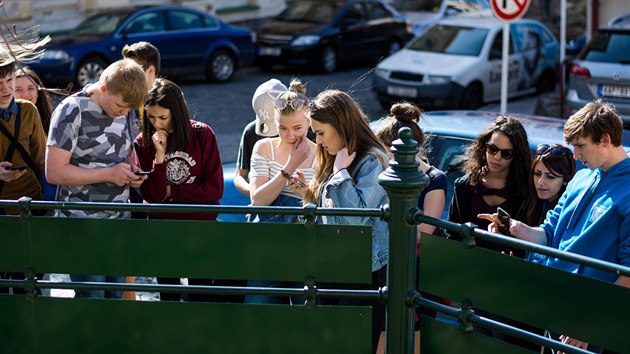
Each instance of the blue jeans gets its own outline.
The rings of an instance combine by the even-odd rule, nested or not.
[[[278,223],[295,223],[297,219],[297,215],[284,215],[262,214],[257,214],[251,221],[255,222]],[[302,207],[302,200],[297,198],[280,194],[274,201],[270,206],[293,207]]]
[[[123,295],[123,291],[87,290],[83,290],[75,289],[75,298],[99,298],[118,299],[122,299]],[[72,282],[98,282],[121,283],[125,283],[125,276],[113,276],[91,275],[70,275]]]

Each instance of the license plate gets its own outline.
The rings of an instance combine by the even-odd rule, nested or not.
[[[626,98],[630,98],[630,86],[608,85],[600,85],[599,92],[600,96],[617,97]]]
[[[281,50],[280,48],[268,47],[260,47],[258,51],[259,55],[264,56],[280,56],[281,54]]]
[[[387,88],[387,92],[389,95],[401,97],[406,97],[413,98],[417,97],[417,89],[413,88],[402,87],[396,86],[388,86]]]

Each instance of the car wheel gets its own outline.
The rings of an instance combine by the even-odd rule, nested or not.
[[[78,67],[76,73],[75,82],[78,86],[79,89],[83,88],[85,85],[97,82],[99,80],[100,76],[108,64],[100,58],[92,57],[81,62]]]
[[[234,56],[229,52],[225,50],[218,50],[211,55],[207,65],[207,71],[206,75],[208,79],[213,82],[224,82],[229,81],[232,77],[235,71],[236,66],[236,62]]]
[[[555,89],[556,77],[555,73],[551,70],[545,70],[540,76],[537,81],[535,86],[536,88],[536,92],[539,94],[551,91]]]
[[[389,56],[395,53],[401,49],[401,44],[398,40],[394,39],[389,44],[387,52],[387,56]]]
[[[472,84],[466,88],[464,92],[460,101],[459,108],[462,109],[469,109],[473,110],[479,108],[483,104],[482,93],[482,87],[478,84]]]
[[[320,70],[324,73],[331,73],[335,71],[337,67],[337,54],[335,50],[332,46],[328,46],[323,49],[321,54],[320,61]]]

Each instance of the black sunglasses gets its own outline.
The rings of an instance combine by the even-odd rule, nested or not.
[[[501,149],[499,148],[495,145],[491,143],[487,143],[489,144],[486,144],[486,151],[492,155],[496,155],[499,151],[501,153],[501,157],[504,159],[509,160],[513,158],[514,153],[512,149]]]
[[[564,156],[567,152],[567,149],[563,147],[559,146],[551,146],[548,144],[540,144],[539,146],[538,144],[536,151],[537,155],[544,155],[549,154],[553,157],[556,158],[560,158]]]

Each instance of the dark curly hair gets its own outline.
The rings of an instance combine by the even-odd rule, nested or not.
[[[494,133],[498,132],[506,136],[510,140],[514,154],[509,167],[509,171],[506,180],[506,189],[512,195],[526,197],[530,194],[529,185],[527,179],[530,174],[531,158],[531,152],[528,142],[527,134],[523,126],[519,120],[513,117],[503,115],[496,118],[494,122],[487,126],[471,144],[466,151],[464,159],[463,171],[469,176],[470,184],[474,186],[481,183],[481,179],[487,175],[488,171],[486,153],[486,145]]]

